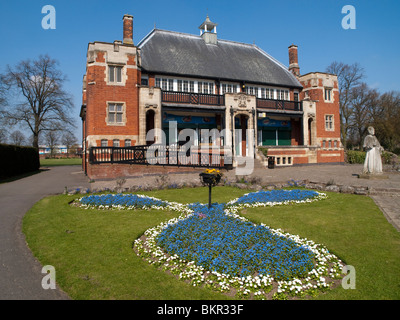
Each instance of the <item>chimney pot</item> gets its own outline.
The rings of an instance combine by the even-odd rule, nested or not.
[[[123,43],[126,44],[133,44],[133,16],[131,15],[125,14],[123,17]]]

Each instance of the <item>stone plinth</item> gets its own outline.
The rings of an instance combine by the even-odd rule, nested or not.
[[[380,180],[384,179],[388,179],[389,177],[388,175],[382,174],[371,174],[363,173],[358,175],[358,178],[363,179]]]

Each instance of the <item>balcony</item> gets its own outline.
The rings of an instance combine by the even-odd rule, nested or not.
[[[204,105],[225,106],[225,100],[223,95],[206,94],[198,93],[184,92],[162,91],[162,102],[171,103],[193,104],[194,105]]]
[[[196,105],[225,106],[225,96],[223,95],[206,94],[200,93],[184,92],[166,91],[162,91],[162,102],[169,103],[189,104]],[[298,101],[275,100],[256,98],[256,104],[257,108],[268,109],[272,110],[295,111],[302,111],[302,103]]]
[[[256,100],[256,104],[257,108],[269,109],[274,110],[298,111],[303,111],[302,104],[300,101],[275,100],[274,100],[257,98]]]

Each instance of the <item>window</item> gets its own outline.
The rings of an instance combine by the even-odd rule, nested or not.
[[[113,142],[113,147],[119,147],[120,143],[119,139],[114,139]]]
[[[325,88],[325,93],[324,97],[325,101],[332,101],[332,89],[328,88]]]
[[[294,101],[299,101],[299,93],[294,93]]]
[[[277,93],[277,100],[289,100],[289,91],[287,90],[279,90],[278,88]]]
[[[267,89],[267,99],[274,99],[274,89]]]
[[[122,81],[122,66],[109,66],[109,82],[116,83],[121,83]]]
[[[148,79],[146,78],[142,78],[141,81],[141,85],[148,86]]]
[[[188,92],[188,81],[184,80],[183,83],[183,90],[184,92]]]
[[[237,86],[233,84],[221,84],[221,94],[230,93],[236,93],[237,91]]]
[[[262,99],[266,99],[266,89],[265,88],[261,88],[261,97]]]
[[[161,78],[156,78],[155,81],[155,86],[161,88]]]
[[[173,91],[173,81],[174,83],[173,79],[168,79],[168,88],[165,90],[172,91]]]
[[[130,139],[126,139],[124,143],[125,147],[130,147],[131,145],[131,140]]]
[[[113,103],[109,103],[108,106],[108,123],[111,124],[117,124],[123,123],[123,104]]]
[[[203,89],[202,90],[203,86],[202,88],[202,82],[198,82],[198,93],[202,93]]]
[[[325,130],[329,131],[333,131],[334,130],[333,121],[333,115],[325,115]]]
[[[209,86],[209,92],[210,94],[214,94],[214,83],[210,83],[208,84]]]
[[[190,92],[194,92],[194,81],[189,81],[189,90]]]
[[[101,142],[101,147],[107,147],[108,145],[108,140],[106,139],[102,139]]]
[[[177,90],[178,92],[182,92],[183,91],[182,80],[177,80],[178,87]]]

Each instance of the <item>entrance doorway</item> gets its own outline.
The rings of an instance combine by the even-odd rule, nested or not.
[[[149,145],[153,144],[155,141],[155,137],[153,134],[153,139],[149,140],[147,140],[147,133],[151,130],[155,128],[155,114],[154,110],[150,110],[146,112],[146,144]]]
[[[239,115],[235,117],[235,147],[236,155],[244,157],[248,155],[248,144],[247,135],[248,123],[249,117],[245,115]]]

